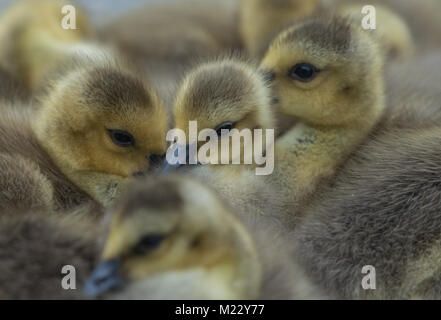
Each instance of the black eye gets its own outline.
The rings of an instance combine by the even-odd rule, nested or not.
[[[313,65],[306,63],[301,63],[296,65],[290,70],[289,75],[291,78],[304,82],[308,82],[314,79],[318,71]]]
[[[135,141],[133,137],[130,133],[124,131],[118,130],[108,130],[110,136],[113,142],[117,145],[123,147],[135,146]]]
[[[229,131],[233,129],[234,127],[234,123],[229,121],[224,123],[223,123],[220,125],[215,129],[218,136],[221,137],[221,136],[226,134],[226,132],[223,133],[222,130],[227,130]]]
[[[134,249],[135,254],[144,254],[149,252],[158,248],[164,238],[165,237],[159,234],[151,234],[143,237],[137,244]]]

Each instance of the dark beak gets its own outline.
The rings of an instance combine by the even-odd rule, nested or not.
[[[148,156],[149,164],[152,166],[157,166],[161,164],[165,158],[165,154],[160,155],[158,154],[151,154]]]
[[[264,74],[264,78],[265,82],[269,83],[268,84],[272,83],[275,79],[276,77],[275,72],[274,72],[268,71],[270,72],[265,72]]]
[[[163,163],[162,170],[159,170],[161,174],[171,173],[177,170],[181,167],[190,164],[190,159],[194,159],[197,152],[197,150],[191,150],[196,148],[191,148],[189,144],[185,146],[176,143],[171,146],[171,149],[168,151]],[[180,155],[185,153],[185,158],[180,158]],[[172,162],[168,161],[172,158]]]
[[[89,278],[84,286],[83,291],[84,295],[91,298],[95,298],[111,290],[121,288],[124,284],[125,281],[120,277],[119,272],[119,260],[115,259],[101,262]]]

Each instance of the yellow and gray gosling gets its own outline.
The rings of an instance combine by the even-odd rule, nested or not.
[[[84,287],[85,295],[110,299],[284,299],[322,297],[316,289],[310,285],[292,259],[289,247],[292,244],[279,233],[280,227],[263,220],[239,218],[209,189],[193,180],[179,176],[169,176],[154,180],[140,181],[130,187],[125,198],[118,204],[113,213],[109,232],[100,263]]]
[[[375,40],[366,32],[346,19],[337,17],[326,18],[322,17],[298,24],[281,33],[271,45],[261,64],[261,68],[271,74],[273,91],[279,100],[278,107],[282,113],[297,120],[296,126],[276,140],[275,151],[276,163],[274,173],[270,178],[279,183],[279,188],[294,204],[293,220],[302,214],[302,208],[308,201],[317,188],[329,182],[346,159],[369,134],[380,119],[384,109],[383,66],[383,58]]]
[[[68,208],[91,198],[106,206],[110,204],[133,176],[148,170],[153,161],[165,153],[166,149],[165,139],[168,122],[165,109],[151,86],[130,69],[103,54],[99,59],[89,59],[79,58],[64,64],[63,69],[50,81],[51,85],[41,97],[37,108],[17,108],[20,103],[1,103],[2,115],[0,119],[0,151],[3,160],[0,172],[2,198],[13,204],[22,201],[33,202],[34,195],[39,195],[46,189],[48,194],[40,199],[54,199],[53,203],[56,208]]]

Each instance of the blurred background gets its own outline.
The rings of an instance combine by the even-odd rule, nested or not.
[[[97,24],[104,22],[103,19],[112,18],[125,13],[133,9],[148,3],[161,3],[168,2],[174,0],[74,0],[69,2],[73,4],[77,3],[82,6],[95,21]],[[9,4],[16,0],[0,0],[0,12]],[[209,1],[218,1],[216,0],[206,0]]]
[[[167,0],[129,0],[131,1],[123,0],[74,0],[76,1],[71,1],[73,5],[76,3],[80,5],[94,18],[97,23],[102,22],[102,18],[107,19],[107,18],[117,16],[130,10],[137,7],[147,3],[162,2],[169,1]],[[14,2],[14,0],[0,0],[0,12],[10,3]]]

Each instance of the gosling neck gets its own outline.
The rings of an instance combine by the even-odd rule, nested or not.
[[[320,184],[329,180],[334,176],[338,168],[368,135],[380,118],[383,108],[382,97],[375,100],[378,105],[368,107],[370,112],[364,114],[360,120],[350,124],[334,126],[313,125],[301,122],[276,141],[274,179],[280,186],[282,190],[289,190],[289,197],[293,202],[296,213],[295,213],[291,222],[296,221],[295,217],[301,214],[303,206],[307,204],[311,196]]]

